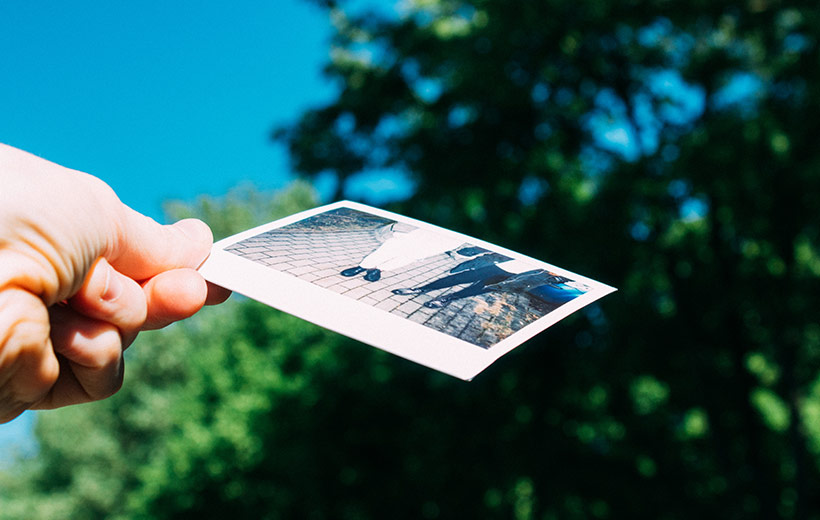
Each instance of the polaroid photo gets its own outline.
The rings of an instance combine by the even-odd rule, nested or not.
[[[217,242],[200,271],[207,280],[278,309],[383,350],[468,381],[512,349],[572,313],[615,290],[606,285],[504,248],[420,221],[357,203],[344,201],[302,212],[252,229]]]

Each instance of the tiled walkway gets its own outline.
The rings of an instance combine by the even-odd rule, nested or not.
[[[386,311],[406,318],[484,348],[488,348],[544,314],[533,308],[527,296],[496,292],[456,300],[441,308],[429,308],[422,306],[425,302],[465,287],[464,285],[418,295],[395,295],[391,291],[395,289],[418,287],[448,274],[449,270],[465,259],[456,259],[444,253],[414,262],[400,272],[382,271],[380,280],[371,283],[363,279],[362,274],[348,278],[339,274],[344,269],[357,266],[361,260],[381,245],[378,230],[386,221],[369,218],[356,219],[355,211],[345,209],[344,222],[334,229],[333,220],[324,219],[321,214],[291,226],[286,226],[249,238],[230,247],[228,251]]]

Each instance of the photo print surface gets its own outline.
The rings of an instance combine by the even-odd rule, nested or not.
[[[423,228],[347,207],[341,207],[247,238],[227,247],[225,251],[268,267],[483,348],[489,348],[524,327],[589,290],[588,286],[527,261],[513,258],[473,244],[458,235]]]
[[[205,279],[283,311],[417,363],[468,380],[518,345],[572,313],[615,290],[607,285],[486,242],[404,216],[352,202],[342,201],[279,219],[214,243],[210,256],[199,269]]]

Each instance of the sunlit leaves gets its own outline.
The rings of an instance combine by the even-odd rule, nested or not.
[[[641,415],[646,415],[653,412],[665,404],[669,396],[670,390],[668,385],[660,381],[649,375],[644,375],[634,380],[631,386],[631,394],[635,411]]]
[[[759,388],[754,390],[750,396],[750,400],[757,410],[765,424],[774,431],[781,432],[786,431],[789,426],[791,419],[791,415],[787,406],[779,396],[770,390],[762,388]]]

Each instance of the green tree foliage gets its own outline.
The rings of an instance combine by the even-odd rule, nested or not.
[[[218,198],[203,196],[193,205],[183,201],[168,201],[164,206],[165,212],[171,221],[193,217],[202,219],[210,225],[215,241],[281,217],[289,215],[317,205],[317,194],[309,183],[302,181],[296,181],[283,191],[274,193],[259,192],[253,185],[240,185],[229,191],[225,196]]]
[[[487,504],[518,490],[531,498],[523,516],[689,518],[699,514],[725,518],[818,518],[818,376],[820,295],[820,154],[816,153],[820,124],[820,8],[809,2],[757,0],[745,2],[709,1],[413,0],[398,18],[348,17],[339,9],[331,11],[337,30],[327,74],[342,87],[337,98],[274,135],[290,146],[295,167],[307,175],[335,173],[341,197],[359,170],[390,169],[408,174],[416,183],[416,195],[395,207],[407,213],[585,272],[622,289],[582,318],[543,333],[525,348],[526,360],[512,360],[484,380],[490,386],[514,385],[516,405],[528,422],[500,424],[475,435],[508,433],[495,451],[516,447],[526,458],[490,461],[492,450],[475,454],[470,470],[494,475],[483,486]],[[470,505],[482,499],[474,488]]]
[[[817,126],[820,119],[820,14],[814,4],[765,0],[743,2],[554,0],[413,0],[400,18],[351,17],[327,0],[337,31],[326,73],[340,85],[339,97],[276,134],[290,146],[296,168],[308,176],[331,172],[339,178],[339,197],[362,170],[385,169],[406,172],[417,185],[416,195],[395,207],[405,213],[487,239],[616,285],[620,292],[538,336],[468,384],[430,371],[240,298],[161,332],[143,335],[129,353],[125,387],[116,397],[99,403],[39,414],[40,454],[5,473],[0,481],[0,518],[301,518],[334,519],[419,518],[818,518],[820,467],[819,287]],[[313,204],[304,186],[272,200],[249,192],[172,210],[176,216],[204,215],[219,236]]]

